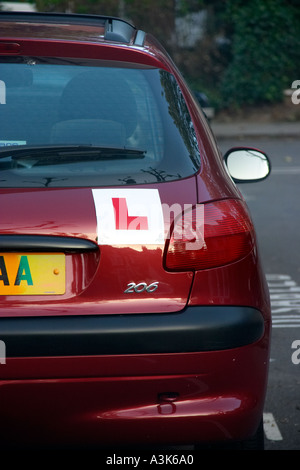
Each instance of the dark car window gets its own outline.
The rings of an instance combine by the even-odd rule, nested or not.
[[[29,58],[19,63],[1,61],[0,71],[0,187],[42,187],[97,186],[150,183],[174,180],[190,176],[199,169],[200,161],[195,133],[188,110],[175,78],[166,71],[129,64],[114,66],[104,63],[83,64],[46,59]]]

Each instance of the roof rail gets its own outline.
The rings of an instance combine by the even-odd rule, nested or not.
[[[115,17],[96,15],[82,14],[47,12],[20,12],[0,11],[0,21],[37,22],[62,24],[69,22],[73,24],[92,25],[101,25],[104,29],[104,39],[112,41],[127,43],[133,42],[135,45],[142,46],[144,42],[145,34],[143,31],[138,30],[135,26],[123,19]]]

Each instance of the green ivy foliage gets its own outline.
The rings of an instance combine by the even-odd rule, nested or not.
[[[284,88],[289,88],[292,82],[299,78],[300,66],[299,42],[300,34],[300,22],[299,9],[297,9],[297,2],[289,2],[282,0],[251,0],[247,2],[237,0],[228,1],[227,20],[233,24],[232,49],[232,59],[224,74],[221,86],[221,94],[224,105],[239,107],[243,105],[252,105],[258,103],[274,103],[282,100]]]
[[[166,48],[190,83],[195,84],[195,88],[207,93],[216,108],[228,107],[235,108],[263,103],[275,103],[283,100],[283,89],[290,88],[293,81],[300,79],[300,0],[135,0],[35,0],[39,11],[72,11],[78,13],[89,13],[120,16],[133,22],[139,28],[155,35]],[[207,16],[204,35],[194,47],[182,48],[176,41],[175,21],[178,16],[185,17],[189,13],[205,9]],[[226,41],[220,42],[220,38]]]

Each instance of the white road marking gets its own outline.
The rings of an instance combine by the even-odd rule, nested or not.
[[[286,167],[278,167],[272,168],[271,173],[271,175],[296,175],[300,173],[300,167],[298,166],[294,166],[288,167],[288,166]]]
[[[283,438],[272,413],[264,413],[263,416],[264,425],[264,429],[265,435],[268,440],[277,441],[283,440]]]
[[[266,276],[268,282],[271,302],[272,316],[272,324],[273,328],[291,328],[300,327],[300,287],[288,274],[269,274]]]
[[[246,202],[252,201],[256,201],[257,197],[255,195],[251,195],[247,194],[244,192],[243,191],[243,196]]]

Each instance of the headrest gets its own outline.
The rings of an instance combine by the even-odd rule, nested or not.
[[[126,135],[124,126],[117,122],[101,120],[82,119],[62,121],[54,125],[52,129],[51,141],[52,143],[77,144],[91,144],[112,147],[118,147],[122,148],[125,147],[126,141]]]
[[[61,121],[79,119],[97,119],[114,121],[119,122],[125,126],[127,137],[131,135],[136,127],[137,123],[137,111],[134,96],[127,82],[122,75],[122,69],[104,68],[99,67],[79,74],[68,83],[62,95],[60,104],[59,117]]]

